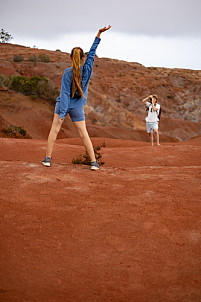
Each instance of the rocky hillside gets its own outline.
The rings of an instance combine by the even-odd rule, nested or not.
[[[89,86],[89,90],[88,103],[86,107],[86,114],[89,132],[91,136],[100,136],[128,139],[147,140],[144,119],[146,115],[145,109],[141,103],[142,98],[150,94],[158,94],[162,110],[162,115],[160,126],[161,138],[165,141],[185,140],[195,136],[201,134],[201,71],[178,69],[159,68],[151,67],[147,68],[140,64],[104,58],[97,58],[96,56],[92,75]],[[0,44],[0,74],[7,75],[22,75],[28,77],[42,75],[52,80],[59,89],[61,80],[64,69],[72,65],[68,53],[64,53],[60,51],[51,51],[35,49],[12,44]],[[20,94],[1,88],[0,95],[0,130],[5,125],[9,125],[23,126],[32,137],[42,139],[46,137],[50,127],[53,110],[53,106],[47,102],[40,99],[34,100]],[[73,137],[77,135],[70,121],[67,121],[59,137]],[[21,56],[23,60],[19,62],[14,62],[14,56]],[[41,55],[49,59],[49,62],[43,62]],[[37,125],[42,124],[41,128]],[[25,118],[28,114],[29,118]]]

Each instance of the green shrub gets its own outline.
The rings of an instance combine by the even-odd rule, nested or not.
[[[20,127],[19,128],[19,132],[22,136],[26,136],[27,132],[26,130]]]
[[[24,137],[27,135],[27,131],[21,127],[15,126],[16,125],[11,125],[7,128],[3,128],[2,131],[4,133],[8,135],[8,136],[17,137],[17,133],[18,133]]]
[[[42,62],[49,63],[51,61],[48,55],[42,54],[41,54],[37,57],[40,59],[38,60]]]
[[[6,86],[7,88],[8,82],[8,78],[4,75],[0,74],[0,87],[2,87]]]
[[[40,77],[35,77],[27,78],[23,76],[10,76],[9,79],[10,77],[9,89],[22,93],[26,95],[37,95],[37,86],[40,80]]]
[[[91,165],[91,160],[87,152],[86,153],[82,155],[82,154],[77,157],[78,158],[73,158],[72,163],[75,164]],[[100,151],[102,147],[105,147],[105,141],[102,146],[98,146],[94,147],[94,151],[96,160],[97,160],[99,165],[103,165],[104,163],[101,158],[102,158],[102,155]]]
[[[167,98],[170,99],[174,99],[174,96],[172,95],[167,95]]]
[[[148,67],[148,69],[153,70],[157,70],[157,67]]]
[[[29,61],[34,62],[34,65],[36,65],[38,61],[38,59],[36,55],[33,55],[29,57],[28,60]]]
[[[52,104],[56,103],[56,99],[59,95],[59,92],[57,88],[51,80],[45,78],[41,78],[41,79],[38,84],[37,89],[37,95],[40,97],[50,101],[51,105]]]
[[[83,54],[87,56],[88,54],[88,52],[86,52]],[[95,58],[96,56],[98,58],[97,54],[95,54]]]
[[[56,49],[57,52],[61,52],[61,50],[60,49]]]
[[[36,95],[31,95],[30,97],[34,100],[38,98],[38,96]]]
[[[30,96],[34,99],[38,97],[40,97],[47,100],[51,103],[55,103],[56,102],[56,98],[59,96],[59,92],[57,88],[52,81],[42,76],[38,77],[37,76],[29,78],[27,78],[23,76],[11,76],[5,77],[7,76],[0,75],[0,85],[6,86],[10,89],[23,94]]]
[[[14,62],[20,62],[24,60],[24,59],[22,55],[14,54],[13,59]]]

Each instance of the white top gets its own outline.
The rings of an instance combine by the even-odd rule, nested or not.
[[[155,106],[157,109],[157,111],[154,111],[151,103],[150,102],[146,102],[146,106],[148,107],[148,116],[145,118],[146,122],[155,122],[159,121],[158,116],[160,108],[160,106],[157,102],[155,105]]]

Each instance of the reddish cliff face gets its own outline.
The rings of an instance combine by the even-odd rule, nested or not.
[[[146,68],[138,63],[132,63],[104,58],[100,59],[96,56],[92,75],[89,86],[89,93],[87,105],[85,109],[89,132],[92,136],[128,139],[147,140],[144,118],[146,114],[145,109],[141,103],[142,98],[152,93],[157,94],[163,111],[160,125],[161,139],[165,141],[178,140],[185,140],[201,133],[201,71],[178,69],[157,68],[155,67]],[[42,75],[50,79],[60,88],[61,79],[64,69],[71,66],[71,61],[67,52],[41,50],[10,44],[0,44],[0,73],[6,75],[22,75],[28,77]],[[19,94],[1,89],[0,94],[1,98],[0,105],[0,123],[15,124],[18,126],[23,126],[33,138],[42,138],[46,137],[50,127],[52,114],[54,109],[45,101],[39,99],[34,101],[29,98]],[[66,122],[59,137],[73,137],[77,135],[70,121]],[[34,55],[38,56],[42,54],[50,58],[50,63],[40,62],[33,63],[29,58]],[[14,55],[22,55],[24,59],[22,62],[13,62]]]

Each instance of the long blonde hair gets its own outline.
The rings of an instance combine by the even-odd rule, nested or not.
[[[84,94],[82,90],[81,83],[81,72],[80,68],[81,64],[81,61],[84,55],[84,54],[83,50],[79,47],[76,47],[72,49],[70,57],[72,58],[73,62],[73,74],[72,91],[72,97],[74,97],[76,91],[78,90],[78,91],[83,98],[84,96]]]

